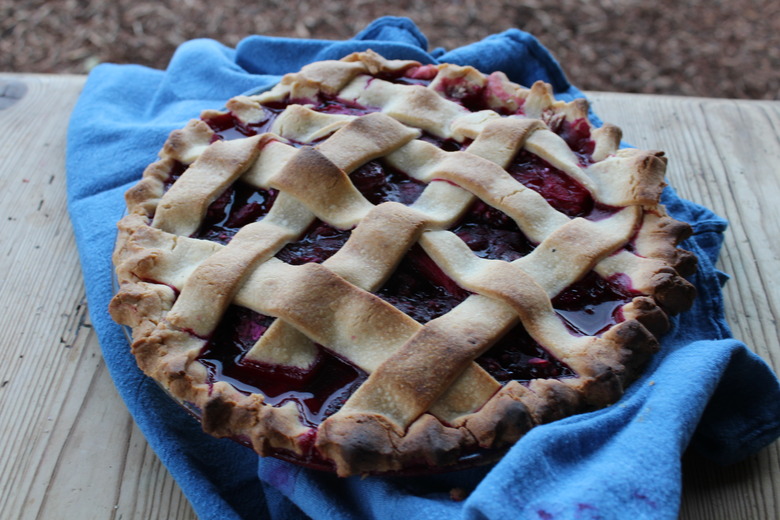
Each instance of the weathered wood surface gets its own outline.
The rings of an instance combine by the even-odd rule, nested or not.
[[[4,136],[0,149],[0,306],[0,342],[0,519],[189,519],[196,518],[183,494],[147,444],[117,394],[103,362],[97,338],[89,322],[82,277],[66,207],[65,143],[68,118],[85,81],[83,76],[0,75],[0,123]]]
[[[146,443],[119,398],[102,361],[98,342],[89,322],[79,264],[65,205],[65,140],[68,117],[85,81],[82,76],[61,76],[0,74],[0,125],[5,133],[0,149],[0,260],[0,331],[0,518],[41,519],[192,519],[196,517],[178,487]],[[731,221],[720,266],[733,277],[726,288],[727,317],[736,335],[776,368],[780,367],[780,347],[776,317],[779,307],[780,245],[775,239],[780,231],[780,103],[591,93],[595,109],[604,119],[623,127],[626,140],[640,147],[664,149],[670,157],[669,179],[683,196],[709,206]],[[688,454],[684,459],[684,491],[681,519],[751,519],[780,517],[780,445],[776,443],[744,462],[724,469]]]

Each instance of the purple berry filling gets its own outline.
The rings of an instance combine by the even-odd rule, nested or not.
[[[172,166],[169,172],[167,177],[164,182],[164,191],[167,191],[180,177],[186,170],[189,167],[181,162],[175,161]]]
[[[523,149],[517,154],[507,169],[511,176],[527,187],[541,194],[553,208],[572,218],[581,217],[597,220],[610,216],[620,209],[595,202],[588,190],[575,180],[543,159]]]
[[[262,219],[269,211],[276,197],[277,191],[272,189],[268,191],[237,181],[220,195],[209,207],[205,217],[198,231],[191,236],[199,238],[210,240],[224,244],[228,243],[232,238],[242,227]]]
[[[419,245],[415,245],[401,261],[397,268],[386,283],[376,294],[420,323],[425,323],[446,313],[464,300],[469,294],[443,272],[438,266],[422,249]]]
[[[552,300],[553,307],[575,334],[598,335],[611,326],[623,320],[621,309],[623,305],[631,301],[637,294],[618,276],[606,279],[591,271],[579,281],[566,288]]]
[[[385,164],[380,160],[375,160],[367,163],[358,168],[350,174],[350,179],[357,189],[373,204],[378,204],[389,201],[394,201],[409,205],[415,201],[425,188],[425,184],[410,177],[404,173]]]
[[[215,140],[229,140],[243,138],[263,133],[269,130],[277,117],[283,111],[284,107],[275,108],[268,106],[264,106],[263,109],[265,118],[255,123],[249,124],[244,124],[230,112],[218,115],[205,119],[205,121],[215,133]]]
[[[268,404],[278,407],[291,401],[298,407],[301,417],[308,426],[315,427],[341,407],[346,400],[367,377],[363,371],[319,346],[319,353],[313,365],[305,370],[297,368],[244,361],[243,357],[269,327],[275,318],[262,315],[242,307],[232,306],[228,310],[198,359],[208,370],[210,382],[225,381],[230,383],[241,392],[263,394]]]
[[[289,243],[277,253],[276,257],[285,262],[294,265],[300,265],[306,263],[322,263],[339,250],[349,238],[350,232],[337,229],[317,219],[298,241]]]
[[[467,244],[476,255],[482,258],[512,261],[531,252],[535,247],[522,232],[514,221],[506,214],[478,200],[472,206],[456,226],[450,229]]]
[[[574,153],[579,157],[581,166],[586,166],[593,163],[592,155],[595,149],[595,142],[592,140],[589,123],[584,119],[579,119],[572,122],[566,120],[562,120],[551,129],[564,139]]]
[[[576,375],[570,368],[553,356],[535,341],[531,337],[522,325],[519,324],[513,328],[491,348],[476,359],[475,361],[498,381],[503,384],[513,380],[521,382],[527,382],[536,378],[557,378],[572,377]]]

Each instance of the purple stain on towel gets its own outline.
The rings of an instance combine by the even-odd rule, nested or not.
[[[649,506],[654,509],[658,508],[657,507],[657,504],[646,495],[637,490],[632,494],[633,498],[646,503]]]
[[[272,466],[265,472],[264,477],[272,486],[283,493],[291,493],[293,490],[298,469],[289,464],[283,464],[279,463]]]

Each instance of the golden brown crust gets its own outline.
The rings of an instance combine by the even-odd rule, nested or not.
[[[588,175],[599,185],[600,201],[608,205],[621,206],[633,205],[637,204],[652,207],[659,203],[661,193],[665,185],[664,178],[667,162],[662,152],[631,149],[622,149],[602,160],[595,163],[588,168]],[[615,177],[621,181],[615,182]]]
[[[196,160],[211,143],[214,136],[213,130],[203,121],[199,119],[195,119],[190,121],[185,127],[179,130],[175,130],[171,133],[162,150],[162,155],[184,164],[190,164]]]
[[[196,231],[204,217],[209,205],[254,162],[261,147],[269,136],[263,135],[235,141],[217,141],[205,149],[187,170],[187,174],[169,188],[160,200],[155,211],[152,226],[174,234],[188,236]]]
[[[368,51],[338,61],[311,64],[262,95],[234,97],[225,112],[205,111],[203,119],[232,116],[246,126],[263,121],[263,103],[296,101],[273,124],[269,133],[223,143],[205,121],[195,120],[170,135],[156,160],[127,194],[128,215],[120,222],[114,261],[120,288],[109,309],[114,319],[133,328],[132,350],[140,367],[179,400],[197,411],[206,433],[244,439],[262,456],[287,452],[321,459],[342,476],[455,465],[478,449],[498,454],[532,427],[615,402],[658,348],[657,337],[668,328],[667,314],[684,310],[692,303],[694,288],[681,276],[695,271],[695,257],[677,247],[691,228],[669,217],[659,203],[667,160],[660,151],[620,150],[620,129],[610,125],[588,130],[595,150],[585,162],[555,130],[567,125],[588,125],[586,101],[557,102],[549,85],[539,82],[526,89],[512,83],[500,71],[485,77],[474,68],[390,60]],[[368,374],[361,386],[313,432],[293,402],[271,406],[261,393],[247,393],[211,376],[199,357],[230,304],[277,318],[244,357],[248,362],[308,369],[316,362],[319,345]],[[460,287],[473,293],[448,313],[423,325],[376,295],[407,251],[417,244]],[[617,323],[595,336],[571,333],[550,300],[593,270],[606,279],[618,278],[638,295],[620,308]],[[572,370],[565,377],[501,383],[474,361],[519,322],[532,339]],[[515,179],[506,169],[521,150],[531,152],[578,183],[599,203],[616,208],[600,219],[571,218]],[[210,203],[238,178],[260,189],[280,191],[270,212],[260,221],[243,227],[226,246],[189,237],[198,228]],[[511,262],[480,258],[451,230],[476,201],[506,214],[535,246],[532,253]],[[350,181],[351,172],[377,158],[427,186],[414,204],[370,203]],[[318,218],[337,228],[353,230],[344,247],[322,264],[287,265],[273,255],[301,235]],[[322,94],[379,111],[362,116],[316,112],[306,101]],[[383,79],[407,71],[436,76],[428,87],[404,85]],[[427,134],[462,144],[462,151],[448,152],[417,137]],[[472,113],[456,101],[481,92],[486,108]],[[170,188],[172,171],[183,172]]]
[[[623,316],[628,320],[635,320],[642,324],[653,336],[659,337],[667,331],[669,327],[669,320],[666,314],[656,303],[651,297],[641,296],[635,298],[630,302],[622,307]]]
[[[614,154],[618,151],[622,137],[622,131],[618,126],[606,123],[602,126],[593,130],[591,134],[594,142],[594,149],[592,157],[595,162],[601,161]]]

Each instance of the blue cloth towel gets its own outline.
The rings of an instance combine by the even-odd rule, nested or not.
[[[567,100],[583,95],[569,83],[553,57],[533,36],[512,29],[458,49],[427,52],[427,39],[409,19],[387,17],[378,19],[349,41],[317,41],[251,36],[234,49],[204,39],[187,42],[176,51],[166,72],[133,65],[99,65],[90,75],[70,122],[67,155],[69,209],[81,259],[89,305],[108,368],[123,399],[148,441],[180,485],[201,519],[319,518],[328,519],[397,518],[659,519],[676,518],[681,494],[680,456],[689,444],[720,463],[733,463],[759,450],[780,435],[780,386],[768,366],[731,335],[724,319],[721,285],[726,278],[714,268],[726,223],[709,210],[679,198],[672,189],[666,189],[663,200],[674,217],[692,223],[695,235],[683,245],[698,255],[701,267],[693,279],[700,295],[691,311],[673,320],[673,330],[663,338],[663,350],[618,404],[597,412],[577,416],[533,429],[495,466],[429,477],[344,479],[304,469],[273,459],[260,459],[234,442],[204,436],[198,425],[137,369],[122,330],[108,317],[107,306],[113,292],[110,257],[115,239],[115,224],[124,213],[123,192],[138,180],[145,166],[153,161],[167,134],[207,108],[220,108],[228,98],[254,88],[273,85],[282,75],[315,60],[338,58],[369,47],[389,58],[415,59],[424,63],[447,62],[473,65],[485,72],[504,70],[513,81],[527,85],[540,78],[552,84],[557,97]],[[468,498],[454,501],[449,493],[455,488]]]

